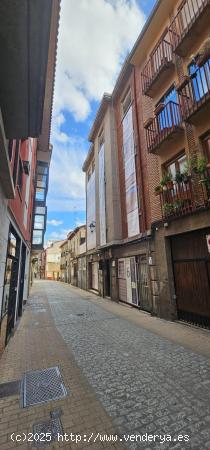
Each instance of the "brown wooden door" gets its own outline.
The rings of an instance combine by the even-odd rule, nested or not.
[[[210,326],[210,255],[208,252],[206,240],[206,235],[210,233],[210,229],[193,232],[171,238],[175,286],[177,301],[178,317],[181,319],[200,324],[206,326]]]

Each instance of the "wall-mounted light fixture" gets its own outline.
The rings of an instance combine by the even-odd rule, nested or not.
[[[92,221],[89,226],[91,232],[92,234],[96,226],[96,222],[94,221]]]

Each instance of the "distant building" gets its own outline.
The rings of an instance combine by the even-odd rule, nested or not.
[[[63,242],[64,241],[57,241],[52,244],[49,248],[45,249],[45,279],[59,281],[61,278],[61,267],[60,269],[61,261],[61,246]]]
[[[76,228],[68,234],[67,238],[61,245],[61,280],[86,290],[87,281],[86,266],[86,225],[83,225]]]

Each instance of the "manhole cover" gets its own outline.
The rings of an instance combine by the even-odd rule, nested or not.
[[[21,383],[21,405],[23,408],[25,407],[43,403],[50,401],[59,399],[64,397],[67,395],[67,391],[63,383],[60,372],[58,367],[55,367],[47,369],[27,372],[23,377]]]
[[[39,423],[33,425],[33,429],[34,445],[39,448],[43,447],[50,443],[54,441],[59,441],[59,436],[63,435],[63,431],[61,422],[59,418],[54,418],[56,419],[50,419],[50,420]]]
[[[14,395],[18,395],[19,394],[20,386],[20,381],[11,381],[13,382],[9,382],[0,384],[0,398],[2,398]]]

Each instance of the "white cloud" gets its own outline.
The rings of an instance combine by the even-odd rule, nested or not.
[[[77,136],[72,137],[73,129],[69,130],[69,134],[60,130],[65,122],[65,114],[67,110],[77,122],[90,121],[91,102],[100,100],[104,92],[111,92],[122,62],[135,41],[143,25],[145,18],[138,5],[136,0],[62,0],[58,50],[58,59],[57,64],[51,139],[53,144],[53,153],[50,171],[50,186],[47,204],[49,211],[85,211],[85,178],[81,168],[87,152],[87,144],[84,139]]]
[[[136,0],[63,0],[61,10],[57,68],[56,75],[56,85],[54,103],[54,114],[56,115],[65,109],[72,113],[74,117],[77,121],[82,121],[87,118],[91,108],[91,100],[99,101],[104,92],[111,92],[122,62],[134,43],[145,21],[145,17],[140,9]]]
[[[68,137],[68,142],[61,144],[55,141],[53,151],[53,156],[50,169],[50,180],[48,198],[47,200],[48,210],[56,212],[63,211],[85,211],[85,177],[82,168],[86,153],[86,148],[84,140],[78,137],[72,138]]]
[[[49,234],[48,236],[48,240],[50,241],[61,240],[66,239],[68,234],[71,230],[69,229],[60,229],[62,230],[55,231]]]
[[[50,220],[47,220],[47,224],[54,226],[58,226],[63,224],[63,221],[54,219]]]

